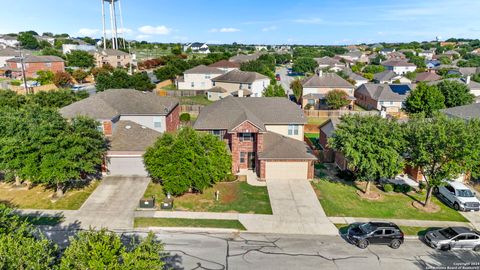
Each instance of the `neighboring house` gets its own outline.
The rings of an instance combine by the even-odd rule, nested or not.
[[[211,53],[210,52],[208,45],[206,43],[194,42],[196,43],[191,43],[184,45],[183,49],[185,52],[189,50],[190,48],[193,53],[207,54]]]
[[[337,55],[341,58],[350,61],[355,62],[368,63],[369,61],[369,60],[367,56],[364,52],[358,51],[352,51],[342,55]]]
[[[268,51],[268,46],[264,45],[255,45],[255,50],[258,51]]]
[[[20,44],[16,37],[8,36],[9,35],[4,35],[0,37],[0,44],[5,46],[1,46],[4,48],[9,47],[15,48]]]
[[[320,132],[319,133],[319,143],[322,148],[322,154],[323,158],[322,162],[329,163],[333,163],[342,171],[348,170],[348,163],[346,159],[342,153],[331,149],[328,145],[328,140],[335,135],[334,134],[340,121],[339,119],[330,118],[327,122],[323,123],[319,128]]]
[[[24,57],[23,64],[24,62],[25,73],[26,77],[37,77],[37,72],[42,70],[45,71],[51,71],[54,73],[61,72],[65,72],[65,62],[62,58],[55,56],[37,56],[29,55]],[[9,69],[17,71],[12,73],[12,77],[17,78],[22,76],[22,72],[17,72],[22,70],[22,62],[20,57],[16,57],[6,61],[8,70]]]
[[[73,44],[63,44],[62,47],[63,54],[67,54],[71,52],[71,51],[78,50],[83,51],[92,52],[96,50],[96,47],[93,45],[85,44],[81,45]]]
[[[238,63],[239,64],[245,63],[251,61],[257,60],[262,54],[261,52],[247,55],[241,54],[234,56],[229,59],[230,62]]]
[[[480,68],[478,67],[460,67],[459,70],[460,74],[465,77],[467,76],[471,76],[480,73]]]
[[[102,49],[103,50],[99,50],[94,53],[95,62],[97,67],[101,67],[104,65],[108,64],[115,68],[120,67],[126,67],[132,63],[132,56],[129,54],[125,52],[119,50],[107,49],[106,50]]]
[[[239,63],[231,62],[227,60],[222,60],[207,66],[209,67],[216,68],[221,70],[225,72],[229,72],[233,70],[238,70],[240,69],[240,65]]]
[[[325,73],[321,71],[319,73],[312,76],[304,80],[302,84],[303,86],[303,95],[301,99],[302,108],[305,108],[309,103],[312,109],[323,109],[327,108],[326,100],[326,96],[330,91],[335,90],[340,90],[345,91],[348,95],[349,100],[351,100],[351,104],[352,106],[355,99],[353,95],[355,87],[349,82],[338,75],[334,73]]]
[[[45,41],[47,42],[52,46],[56,45],[55,44],[55,39],[54,37],[44,36],[34,36],[37,40],[39,42]]]
[[[16,57],[20,57],[20,52],[12,48],[8,47],[4,49],[1,49],[0,52],[0,67],[5,67],[7,64],[7,60],[9,60]]]
[[[346,66],[344,62],[343,64],[340,60],[330,57],[326,56],[325,57],[319,58],[314,58],[318,65],[318,68],[322,69],[329,68],[342,68]]]
[[[391,48],[382,48],[384,49],[380,50],[380,54],[386,57],[387,55],[392,53],[397,51],[395,50],[397,49]]]
[[[365,84],[356,89],[355,92],[356,103],[369,110],[376,110],[390,112],[399,112],[403,108],[403,104],[411,90],[413,89],[413,86],[409,84]]]
[[[480,119],[480,103],[475,103],[473,104],[472,104],[444,109],[440,111],[444,113],[444,114],[450,117],[454,117],[463,119],[467,120],[476,119]]]
[[[249,72],[237,70],[233,70],[229,72],[214,78],[212,77],[213,87],[218,87],[222,88],[227,91],[225,95],[249,96],[256,97],[262,97],[264,91],[270,84],[270,78],[261,74],[254,72]]]
[[[204,65],[200,65],[185,71],[183,77],[180,77],[177,81],[177,89],[184,90],[207,90],[213,87],[212,79],[221,75],[225,73],[224,71],[217,68],[212,67],[208,67]]]
[[[312,179],[314,175],[314,163],[317,159],[311,152],[311,150],[304,141],[304,125],[308,122],[302,111],[296,104],[285,98],[242,98],[228,97],[202,109],[193,127],[197,130],[211,133],[225,142],[231,152],[232,160],[232,173],[238,173],[242,170],[253,170],[260,179],[268,180],[293,179]]]
[[[382,64],[387,70],[391,70],[392,71],[398,75],[403,75],[409,72],[415,72],[416,68],[417,68],[415,64],[404,61],[398,60],[390,60],[382,62]]]
[[[355,87],[357,87],[361,85],[369,82],[369,80],[358,74],[354,72],[349,68],[344,68],[340,70],[344,73],[344,74],[348,76],[349,79],[355,81]]]
[[[475,49],[470,52],[471,54],[480,55],[480,48],[477,48]]]
[[[397,82],[403,84],[411,83],[411,80],[403,76],[397,74],[390,70],[385,70],[385,71],[378,73],[374,74],[374,79],[372,80],[376,83],[385,84],[391,84]]]
[[[441,64],[442,63],[438,60],[429,60],[431,61],[427,61],[426,65],[427,69],[431,70],[433,69],[437,69]]]
[[[62,116],[69,119],[79,116],[88,116],[102,123],[99,127],[108,141],[109,147],[104,161],[105,173],[109,175],[129,175],[148,176],[143,160],[143,155],[148,147],[152,146],[158,137],[165,132],[175,132],[179,127],[179,102],[176,98],[162,97],[150,92],[144,92],[131,89],[111,89],[91,96],[60,109]]]
[[[433,50],[425,50],[420,52],[419,51],[418,56],[423,57],[427,60],[432,60],[434,55],[435,55],[435,51]]]
[[[387,60],[405,60],[407,59],[405,55],[401,52],[394,52],[387,54],[386,57]]]
[[[417,74],[414,80],[416,83],[421,82],[428,82],[437,81],[442,79],[442,77],[438,75],[434,72],[423,72]]]

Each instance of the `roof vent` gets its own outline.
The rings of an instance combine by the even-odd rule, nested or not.
[[[124,129],[130,130],[132,127],[130,125],[128,125],[124,127],[126,128]]]
[[[146,127],[145,126],[141,126],[142,129],[146,129]]]
[[[143,94],[147,94],[147,92],[146,91],[142,91]]]

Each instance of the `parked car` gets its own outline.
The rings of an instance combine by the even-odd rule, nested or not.
[[[480,211],[480,201],[476,198],[475,193],[471,191],[468,187],[463,184],[459,182],[448,182],[446,185],[435,188],[434,192],[442,199],[448,204],[452,206],[455,210],[468,211]]]
[[[279,81],[281,80],[281,78],[280,74],[276,74],[276,80]]]
[[[424,236],[424,240],[426,244],[433,248],[441,250],[462,249],[471,249],[477,252],[480,252],[480,234],[479,232],[466,227],[448,227],[429,232]]]
[[[394,249],[398,249],[402,245],[404,241],[404,234],[396,224],[387,222],[369,222],[367,223],[356,223],[349,226],[347,233],[347,238],[349,242],[353,244],[362,249],[366,248],[371,244],[376,244],[387,245]]]

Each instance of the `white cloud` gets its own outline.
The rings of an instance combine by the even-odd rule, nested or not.
[[[266,27],[262,28],[262,31],[265,32],[274,31],[278,29],[277,26],[269,26],[271,27]]]
[[[172,31],[173,30],[163,25],[161,26],[153,26],[147,25],[139,28],[138,27],[138,31],[144,34],[149,35],[169,35]]]
[[[149,35],[139,34],[141,35],[137,35],[136,38],[138,40],[146,40],[151,38],[151,36]]]
[[[100,30],[98,29],[82,28],[78,30],[78,34],[82,36],[93,36],[100,33]]]
[[[209,31],[209,32],[214,33],[220,32],[221,33],[228,33],[239,32],[240,30],[241,29],[233,28],[224,28],[216,29],[218,28],[214,28],[210,30]]]

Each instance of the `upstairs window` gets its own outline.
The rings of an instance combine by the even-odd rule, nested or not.
[[[212,130],[211,133],[213,135],[216,137],[220,140],[222,139],[222,134],[221,130]]]
[[[299,126],[297,125],[289,125],[288,128],[288,135],[299,135]]]
[[[160,129],[161,127],[162,129],[162,124],[161,117],[154,117],[153,120],[154,128]]]
[[[242,142],[249,141],[253,141],[253,134],[251,133],[240,133],[239,136],[239,140]]]

